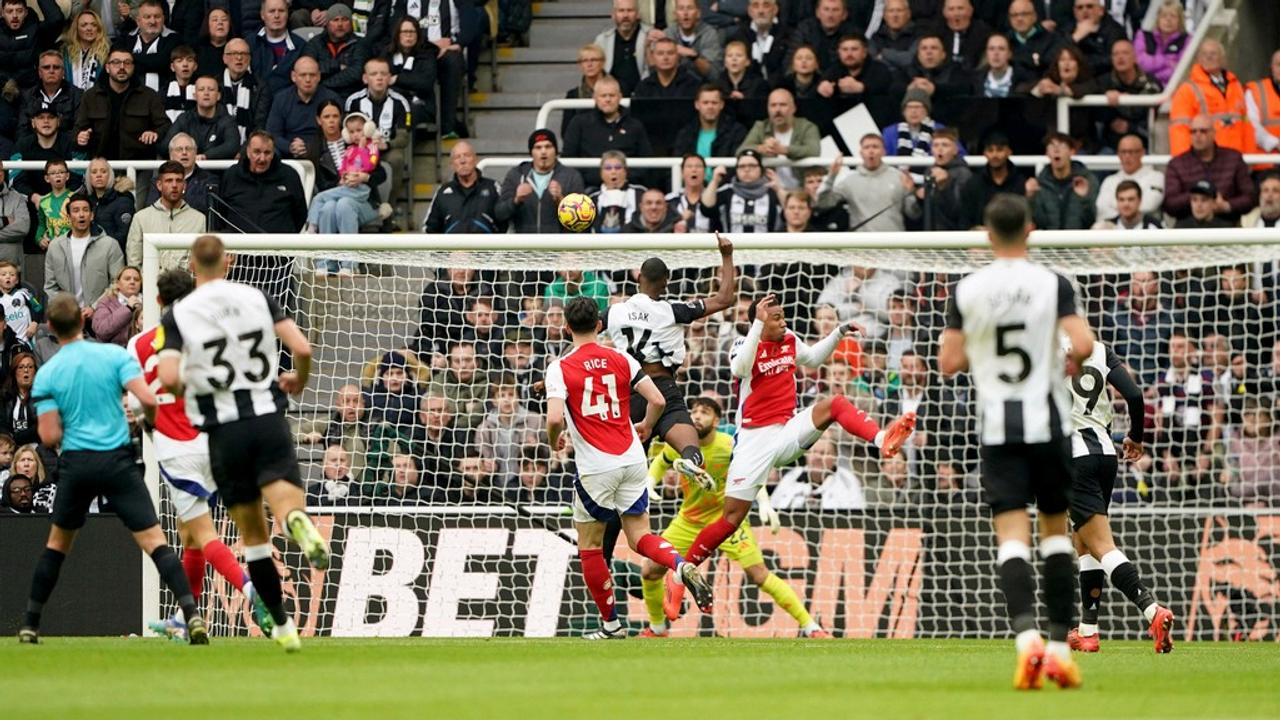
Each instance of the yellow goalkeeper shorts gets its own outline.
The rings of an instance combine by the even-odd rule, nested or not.
[[[755,539],[749,523],[745,522],[717,548],[741,567],[747,568],[764,563],[762,553]],[[661,537],[672,544],[682,555],[686,554],[705,524],[692,523],[677,515],[663,532]]]

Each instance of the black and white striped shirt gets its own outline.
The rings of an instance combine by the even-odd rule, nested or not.
[[[1076,377],[1068,379],[1073,401],[1071,416],[1074,431],[1072,435],[1072,456],[1077,457],[1088,455],[1100,455],[1115,456],[1117,452],[1111,437],[1111,428],[1114,412],[1113,402],[1107,383],[1107,378],[1112,369],[1123,365],[1118,356],[1100,341],[1094,341],[1092,354],[1081,365],[1080,371]]]
[[[345,112],[359,111],[371,119],[388,142],[402,133],[408,131],[411,121],[411,110],[409,102],[404,96],[393,89],[388,89],[386,96],[380,100],[376,100],[370,96],[368,89],[363,89],[351,95],[345,102]]]
[[[997,259],[988,266],[963,278],[956,286],[947,315],[947,328],[962,330],[969,370],[977,395],[981,442],[988,446],[1044,443],[1067,437],[1071,431],[1070,392],[1063,382],[1064,360],[1058,341],[1058,320],[1076,314],[1075,294],[1069,280],[1038,264],[1025,259]]]
[[[187,415],[194,426],[201,430],[255,417],[285,412],[288,400],[276,385],[279,353],[275,324],[287,317],[278,304],[255,287],[220,279],[200,286],[165,314],[161,322],[160,355],[180,354],[184,361],[183,374]]]
[[[685,326],[705,316],[705,301],[674,302],[653,299],[642,293],[637,293],[623,302],[612,304],[605,317],[604,329],[609,335],[616,349],[629,354],[641,363],[659,363],[673,371],[683,365],[686,352]]]
[[[712,218],[713,229],[732,234],[774,232],[782,229],[782,218],[780,204],[770,190],[753,199],[737,193],[732,184],[717,190],[717,207],[710,208],[700,205],[700,211]]]

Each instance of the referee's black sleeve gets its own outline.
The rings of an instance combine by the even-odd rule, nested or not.
[[[1057,317],[1060,318],[1078,314],[1076,304],[1075,292],[1069,280],[1064,276],[1058,274],[1058,308]]]

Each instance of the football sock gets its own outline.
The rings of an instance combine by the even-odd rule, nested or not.
[[[660,577],[656,579],[642,579],[642,592],[649,620],[651,625],[665,625],[666,619],[664,608],[664,578]]]
[[[616,610],[614,596],[614,588],[611,576],[601,550],[597,549],[580,549],[579,554],[585,581],[589,591],[600,613],[601,617],[607,624],[616,620]]]
[[[1102,594],[1106,584],[1106,573],[1100,562],[1091,555],[1085,555],[1080,558],[1079,565],[1080,590],[1082,614],[1079,629],[1080,636],[1090,636],[1096,634]]]
[[[701,530],[691,546],[685,559],[696,566],[707,559],[737,528],[722,517],[706,526]]]
[[[201,549],[185,548],[180,559],[192,593],[193,599],[198,605],[202,593],[205,569],[205,556]]]
[[[272,548],[270,544],[264,544],[245,547],[245,557],[251,579],[258,594],[277,625],[282,625],[290,619],[284,610],[281,586],[279,575],[272,559]]]
[[[174,595],[180,608],[188,622],[198,614],[194,598],[181,562],[171,547],[167,545],[161,545],[151,553],[151,558],[163,583]]]
[[[673,571],[677,570],[679,566],[684,560],[676,549],[668,542],[657,535],[651,533],[645,535],[638,541],[636,549],[643,556]]]
[[[1065,642],[1068,632],[1074,623],[1075,591],[1074,593],[1075,555],[1074,547],[1069,537],[1065,535],[1057,535],[1043,538],[1039,548],[1043,561],[1042,570],[1044,586],[1045,602],[1048,618],[1048,637],[1051,642]]]
[[[65,553],[49,548],[45,548],[38,560],[33,574],[31,590],[23,625],[38,630],[43,607],[48,600],[57,583],[61,567],[66,557]]]
[[[832,418],[846,431],[851,434],[879,446],[883,441],[880,427],[871,417],[855,406],[844,395],[837,395],[832,398],[831,407]]]
[[[1070,647],[1065,641],[1051,640],[1046,644],[1046,654],[1055,656],[1057,659],[1065,661],[1070,660]]]
[[[606,523],[602,544],[602,553],[607,566],[611,564],[616,546],[621,530],[621,524],[620,517],[615,516]]]
[[[802,628],[807,628],[814,624],[812,618],[795,592],[788,583],[771,572],[760,588],[772,597],[775,603],[793,617]]]
[[[243,570],[230,549],[221,540],[215,539],[205,545],[203,549],[203,555],[214,568],[217,573],[225,578],[239,591],[244,592],[245,575]]]
[[[1108,553],[1102,558],[1101,565],[1114,586],[1118,589],[1150,619],[1154,612],[1153,608],[1156,604],[1151,592],[1144,586],[1136,568],[1128,559],[1122,551],[1115,549]]]
[[[1027,629],[1016,634],[1015,641],[1015,647],[1018,652],[1025,652],[1029,650],[1035,642],[1044,640],[1037,629]]]
[[[684,447],[681,451],[681,457],[700,467],[704,465],[704,459],[699,447],[695,444]]]
[[[1018,541],[1006,541],[1000,545],[997,558],[998,568],[998,584],[1004,594],[1011,626],[1015,633],[1021,634],[1029,631],[1034,632],[1037,626],[1034,604],[1035,585],[1030,561],[1030,549],[1026,544]]]

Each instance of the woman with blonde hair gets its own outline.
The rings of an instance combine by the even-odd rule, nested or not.
[[[94,85],[105,64],[109,49],[109,43],[105,27],[99,15],[92,10],[86,9],[80,11],[64,32],[61,39],[62,51],[66,77],[78,89],[86,91]]]
[[[11,473],[24,475],[32,480],[33,498],[33,505],[38,513],[45,514],[51,513],[56,490],[56,479],[49,476],[46,470],[46,466],[37,444],[28,444],[20,447],[14,452],[13,460],[10,466]]]
[[[100,342],[117,344],[122,347],[126,346],[130,337],[140,332],[142,305],[141,289],[142,279],[140,270],[133,266],[125,266],[118,273],[113,286],[106,291],[96,304],[92,318],[92,328],[95,336]]]
[[[1167,85],[1171,76],[1188,44],[1189,38],[1186,29],[1186,20],[1184,8],[1179,0],[1165,0],[1158,10],[1154,30],[1142,30],[1134,34],[1133,40],[1137,54],[1137,63],[1142,70],[1156,79],[1163,85]]]

